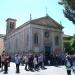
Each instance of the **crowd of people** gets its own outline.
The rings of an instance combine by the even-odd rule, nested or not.
[[[44,60],[42,59],[44,59],[42,54],[38,55],[40,56],[34,55],[35,56],[31,55],[25,55],[21,56],[18,54],[16,54],[15,57],[16,69],[16,73],[19,73],[19,68],[20,62],[23,66],[25,63],[25,70],[27,71],[31,70],[29,71],[35,71],[33,70],[38,71],[41,67],[41,69],[45,69],[44,64]]]
[[[26,55],[28,54],[22,54],[24,55],[17,53],[16,53],[14,57],[14,62],[16,65],[16,73],[20,73],[20,69],[19,66],[21,65],[26,67],[24,69],[27,71],[39,71],[41,67],[41,69],[46,69],[45,66],[46,65],[55,65],[53,66],[65,65],[67,70],[67,74],[70,75],[71,75],[71,72],[72,68],[75,73],[75,54],[69,55],[71,54],[57,55],[52,56],[51,54],[49,58],[48,56],[46,60],[45,56],[42,54],[35,55],[37,54],[34,55],[30,54]],[[3,51],[2,55],[0,57],[0,66],[2,72],[3,70],[5,75],[6,74],[8,73],[8,67],[10,67],[10,63],[12,60],[10,55],[4,51]]]
[[[44,59],[42,54],[39,54],[39,56],[30,54],[30,55],[25,54],[27,55],[21,55],[18,53],[16,53],[14,57],[14,62],[16,65],[16,73],[20,73],[20,71],[19,66],[22,65],[26,67],[24,69],[27,71],[35,71],[33,70],[37,71],[41,69],[39,68],[43,69],[47,69],[44,67],[44,60],[42,59]],[[10,61],[12,61],[11,57],[8,53],[7,54],[4,50],[2,54],[0,57],[0,66],[2,72],[3,70],[5,75],[6,74],[8,73],[8,67],[10,67]]]

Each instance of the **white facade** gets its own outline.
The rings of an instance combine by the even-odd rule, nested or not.
[[[10,33],[6,34],[5,47],[7,52],[11,54],[11,55],[17,53],[15,52],[23,53],[21,52],[30,53],[45,53],[49,52],[51,54],[58,54],[63,52],[63,36],[62,27],[60,28],[51,27],[37,24],[29,22],[27,23],[26,23],[19,27],[11,31]],[[58,36],[58,45],[55,44],[55,37]],[[38,38],[37,39],[34,38],[34,36],[36,33]],[[38,44],[33,43],[35,42],[34,40],[35,39],[36,40],[37,40],[39,41],[36,41],[37,43]],[[48,49],[48,51],[45,50]]]

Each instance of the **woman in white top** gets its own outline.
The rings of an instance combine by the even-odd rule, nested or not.
[[[25,70],[28,71],[27,67],[28,65],[28,57],[26,56],[24,56],[25,64]]]
[[[38,62],[37,61],[37,57],[35,56],[33,60],[34,68],[36,70],[37,70],[37,66]]]

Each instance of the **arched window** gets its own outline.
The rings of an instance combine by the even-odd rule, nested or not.
[[[34,44],[38,45],[38,34],[36,32],[34,35]]]
[[[55,45],[59,45],[59,37],[57,35],[55,38]]]

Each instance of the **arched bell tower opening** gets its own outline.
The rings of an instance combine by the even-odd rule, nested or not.
[[[7,26],[6,31],[6,35],[10,33],[10,32],[16,28],[16,19],[9,18],[5,21],[8,22],[6,24]]]

